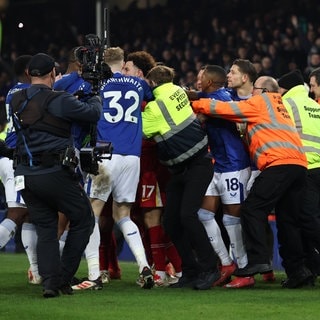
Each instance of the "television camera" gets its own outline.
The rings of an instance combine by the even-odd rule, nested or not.
[[[103,61],[103,56],[105,47],[104,43],[101,43],[100,39],[97,35],[93,34],[89,34],[85,36],[85,45],[78,48],[75,53],[76,57],[82,65],[82,78],[92,84],[92,95],[98,94],[102,81],[110,78],[113,74],[108,64]]]
[[[97,146],[85,148],[81,148],[80,153],[80,159],[81,169],[85,172],[90,173],[94,175],[96,175],[99,173],[98,170],[99,167],[98,162],[101,162],[102,159],[111,159],[112,157],[113,147],[111,142],[108,142]]]

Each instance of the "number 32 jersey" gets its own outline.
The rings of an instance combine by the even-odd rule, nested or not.
[[[134,155],[140,157],[142,141],[142,126],[141,109],[142,101],[152,99],[152,93],[149,87],[145,81],[139,78],[131,76],[126,76],[116,71],[113,77],[107,80],[101,87],[100,93],[103,99],[103,109],[100,119],[97,124],[97,141],[100,142],[108,141],[112,142],[114,148],[113,153],[123,155]]]

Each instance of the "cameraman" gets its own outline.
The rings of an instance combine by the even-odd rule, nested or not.
[[[78,268],[82,254],[88,242],[94,223],[93,213],[88,198],[74,175],[74,168],[76,164],[70,125],[74,122],[87,123],[96,123],[100,116],[102,107],[100,97],[96,96],[91,98],[86,102],[81,102],[67,92],[57,92],[52,90],[56,75],[54,60],[46,54],[39,53],[32,57],[28,69],[31,80],[31,87],[14,94],[10,106],[12,110],[14,124],[17,134],[17,141],[15,161],[16,165],[15,175],[16,189],[20,190],[29,210],[31,220],[35,224],[38,236],[38,243],[37,252],[38,256],[39,272],[43,279],[43,296],[47,298],[59,296],[59,291],[65,294],[72,294],[70,282]],[[64,249],[60,260],[59,247],[59,242],[57,238],[58,211],[63,212],[70,221],[70,228]]]

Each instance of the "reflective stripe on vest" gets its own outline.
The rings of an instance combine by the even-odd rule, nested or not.
[[[163,116],[170,128],[168,132],[162,135],[158,135],[154,136],[154,140],[161,145],[165,141],[168,146],[169,140],[174,136],[179,134],[182,131],[193,125],[196,120],[196,116],[192,113],[188,118],[183,121],[177,126],[174,121],[167,109],[163,101],[157,100],[156,102]],[[188,150],[184,150],[182,154],[180,150],[180,152],[174,148],[168,148],[172,153],[176,151],[176,154],[172,154],[172,158],[161,162],[169,166],[175,165],[180,163],[188,159],[206,146],[208,141],[207,136],[204,134],[200,141],[194,143],[194,145],[190,145],[190,147]]]
[[[302,128],[302,123],[300,115],[299,110],[295,102],[292,98],[288,98],[286,101],[290,104],[292,111],[297,130],[299,134],[301,139],[305,140],[312,143],[316,143],[320,145],[320,136],[316,136],[308,134],[303,133]],[[320,154],[320,149],[314,146],[303,146],[304,151],[307,152],[314,152]]]
[[[170,114],[167,109],[163,101],[159,100],[156,101],[156,102],[163,116],[170,128],[168,132],[163,135],[161,141],[164,140],[162,139],[167,140],[178,132],[189,126],[196,118],[196,116],[192,113],[189,118],[184,120],[183,122],[178,125],[176,125]],[[156,140],[160,138],[157,136],[153,139],[157,142],[160,142]]]
[[[272,104],[267,94],[263,93],[261,96],[266,104],[270,120],[270,123],[256,123],[254,127],[248,131],[246,136],[248,144],[250,144],[253,136],[261,130],[284,130],[290,132],[296,133],[297,132],[294,126],[291,126],[284,124],[279,123],[273,109]],[[304,154],[304,150],[300,147],[296,145],[289,142],[268,141],[261,147],[256,149],[254,155],[254,160],[257,164],[259,158],[266,150],[276,148],[283,148],[296,150],[302,154]],[[237,102],[228,102],[228,103],[235,114],[244,122],[248,122],[247,117],[241,113],[241,109],[238,107]],[[213,101],[210,105],[210,112],[215,114],[215,106],[218,101]]]
[[[272,107],[272,104],[269,98],[266,94],[262,94],[261,96],[264,100],[267,106],[268,113],[272,123],[266,123],[258,124],[248,133],[249,137],[249,141],[251,141],[251,138],[257,131],[267,129],[269,130],[280,129],[292,132],[296,132],[296,128],[286,125],[284,125],[278,122],[276,116]],[[265,143],[263,147],[256,149],[255,162],[262,153],[266,150],[270,148],[279,148],[293,149],[298,151],[302,154],[305,153],[303,149],[289,142],[281,142],[271,141]]]

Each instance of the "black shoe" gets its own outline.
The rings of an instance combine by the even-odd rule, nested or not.
[[[175,283],[170,285],[169,288],[193,288],[198,278],[194,275],[185,275],[183,274],[179,279],[179,281]]]
[[[71,285],[70,283],[71,286],[76,285],[82,282],[83,281],[75,277],[74,276],[71,280]]]
[[[247,264],[247,266],[243,268],[238,269],[232,274],[236,276],[243,277],[252,276],[259,273],[262,274],[271,272],[273,270],[270,264]]]
[[[217,281],[220,277],[221,275],[219,270],[214,270],[216,271],[202,272],[198,277],[198,278],[195,283],[193,288],[196,290],[206,290],[210,289],[213,285],[213,283]]]
[[[51,298],[58,297],[59,295],[59,291],[55,290],[48,289],[44,289],[43,292],[43,297],[46,298]]]
[[[308,268],[304,267],[303,268],[293,274],[281,283],[282,287],[291,289],[304,287],[305,286],[314,286],[315,284],[315,278],[311,271]]]
[[[64,285],[59,288],[59,289],[62,294],[67,295],[71,295],[73,294],[73,290],[71,286],[69,285]]]
[[[154,281],[152,272],[150,268],[146,266],[147,267],[144,267],[137,280],[136,283],[141,286],[141,288],[145,289],[149,289],[153,288],[154,284]]]

